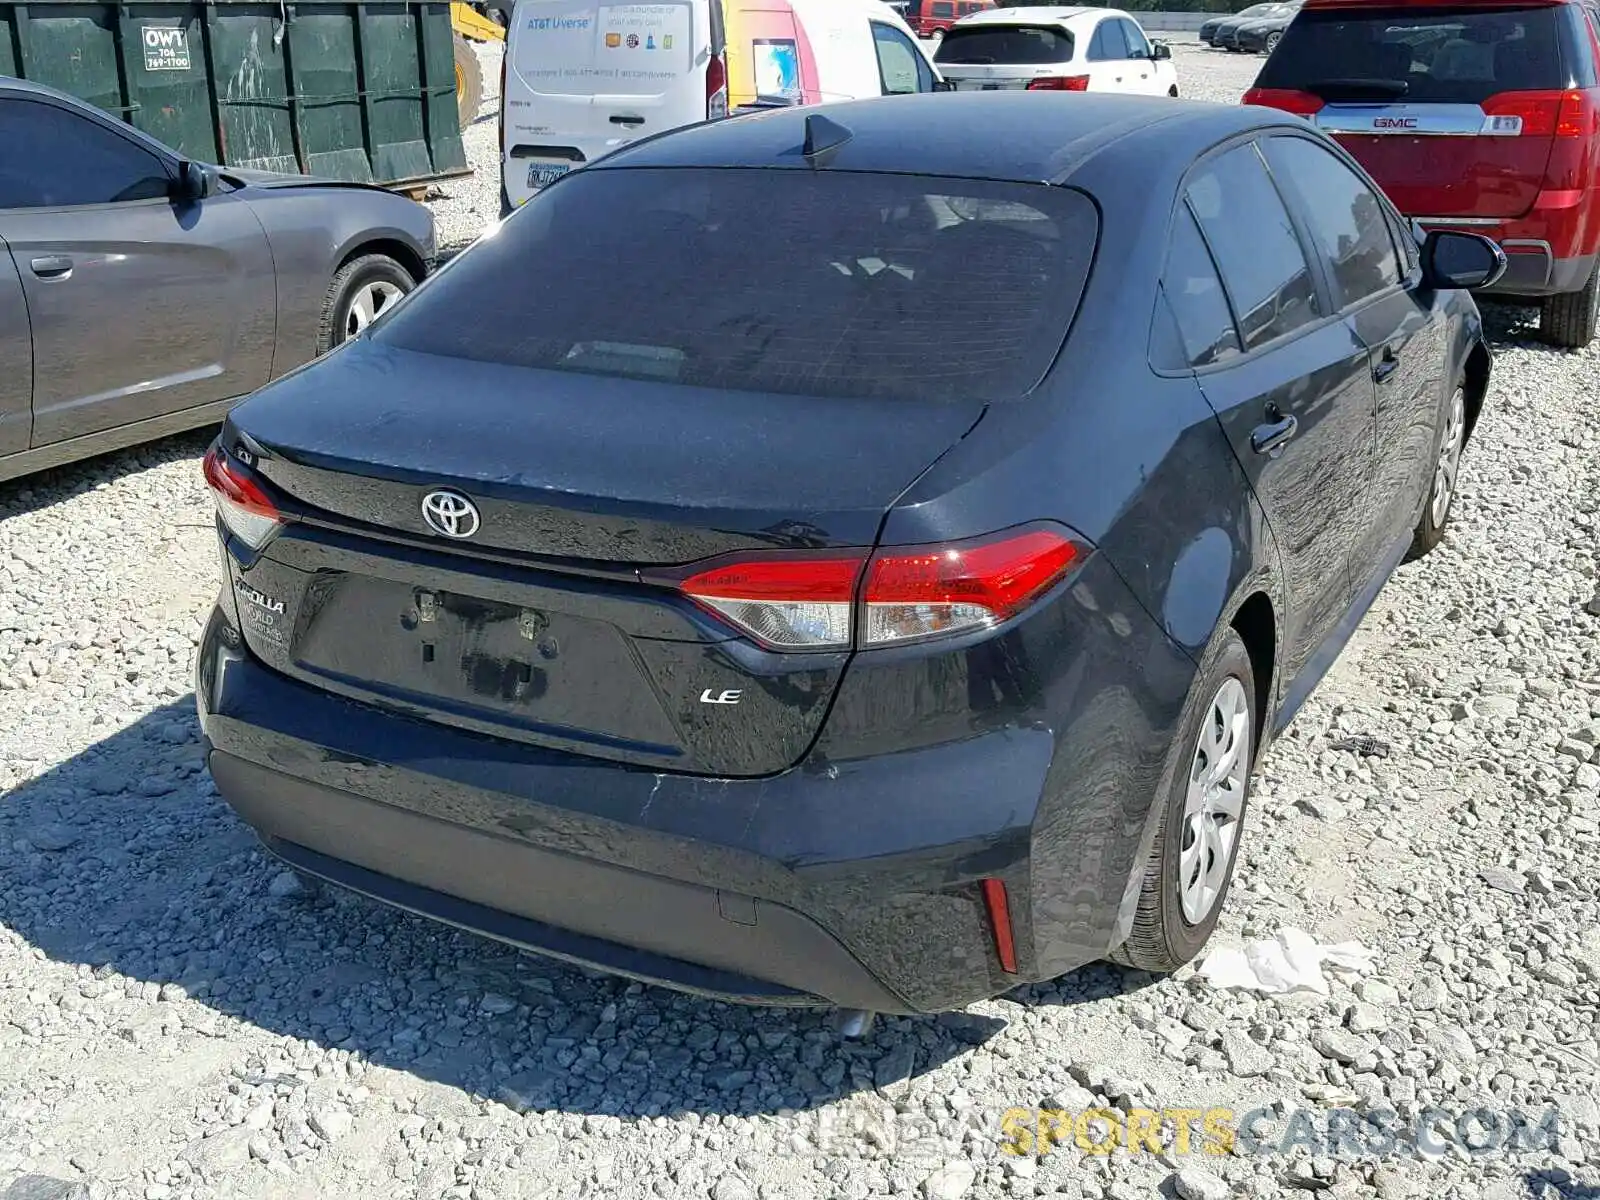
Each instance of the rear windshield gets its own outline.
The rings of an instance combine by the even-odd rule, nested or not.
[[[1455,10],[1426,8],[1306,10],[1299,14],[1262,70],[1256,86],[1314,91],[1331,100],[1403,100],[1412,102],[1479,103],[1498,92],[1559,89],[1565,85],[1560,48],[1559,9],[1553,7]]]
[[[935,62],[946,65],[985,64],[1012,65],[1036,65],[1068,62],[1072,59],[1074,44],[1072,34],[1059,29],[1035,26],[1000,26],[986,24],[980,27],[951,28],[936,51]]]
[[[785,169],[582,169],[544,190],[373,332],[379,342],[428,353],[536,367],[740,390],[906,400],[1003,399],[1020,396],[1038,383],[1059,349],[1088,273],[1098,234],[1097,209],[1083,193],[1057,187],[912,176]]]

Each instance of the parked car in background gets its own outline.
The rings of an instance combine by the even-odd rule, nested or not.
[[[1268,6],[1265,12],[1245,11],[1229,19],[1220,22],[1214,32],[1212,43],[1215,47],[1234,52],[1244,52],[1238,40],[1241,29],[1257,21],[1284,15],[1292,15],[1292,6],[1282,3],[1276,3]]]
[[[424,206],[378,188],[199,164],[73,97],[38,85],[0,76],[0,480],[218,421],[232,401],[355,335],[423,279],[436,254],[433,218]]]
[[[1298,3],[1280,5],[1279,10],[1238,25],[1233,34],[1233,46],[1241,52],[1270,54],[1281,40],[1283,34],[1302,6]]]
[[[639,138],[719,117],[758,103],[807,104],[937,90],[940,77],[905,20],[882,0],[679,0],[640,6],[606,6],[595,0],[521,0],[515,10],[504,59],[501,114],[502,216],[563,175]]]
[[[919,38],[937,43],[944,37],[955,22],[971,15],[991,10],[996,7],[995,0],[911,0],[907,17],[908,22]]]
[[[935,52],[935,63],[954,90],[1086,91],[1178,96],[1178,81],[1170,50],[1164,43],[1149,41],[1136,21],[1120,10],[1095,8],[1022,8],[1000,9],[968,17],[956,23]]]
[[[1493,292],[1539,305],[1541,333],[1555,345],[1574,349],[1590,344],[1600,317],[1600,68],[1596,60],[1597,10],[1587,4],[1559,2],[1482,5],[1449,0],[1395,7],[1342,0],[1309,0],[1243,100],[1301,114],[1344,144],[1420,229],[1467,228],[1496,238],[1511,266]]]
[[[1263,16],[1276,7],[1277,3],[1260,3],[1248,7],[1237,13],[1227,14],[1220,14],[1203,22],[1199,28],[1197,36],[1201,42],[1207,45],[1214,45],[1217,32],[1221,25],[1231,21]]]
[[[608,971],[739,1001],[905,1012],[952,1009],[1103,957],[1168,972],[1200,951],[1220,913],[1244,833],[1252,766],[1306,698],[1400,559],[1438,544],[1491,369],[1470,287],[1504,268],[1494,244],[1471,234],[1435,233],[1419,248],[1392,207],[1339,147],[1296,118],[1258,108],[1121,96],[1010,93],[887,98],[703,124],[627,147],[549,186],[360,339],[239,405],[207,456],[225,584],[198,653],[196,688],[209,769],[226,801],[294,868],[423,915]]]

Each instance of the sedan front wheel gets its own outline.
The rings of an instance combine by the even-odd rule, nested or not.
[[[383,254],[367,254],[353,259],[334,276],[325,299],[319,335],[318,354],[323,353],[356,336],[415,287],[415,280],[398,262]]]

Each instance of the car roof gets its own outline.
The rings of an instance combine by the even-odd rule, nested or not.
[[[846,127],[851,136],[819,168],[1023,182],[1063,182],[1078,165],[1105,148],[1126,141],[1140,143],[1139,153],[1128,156],[1131,165],[1150,155],[1187,159],[1235,133],[1279,124],[1303,130],[1301,119],[1251,106],[1214,104],[1152,96],[981,91],[883,97],[824,105],[773,109],[693,126],[641,140],[596,160],[586,170],[667,167],[807,168],[802,152],[808,119],[814,115]]]
[[[54,88],[28,80],[0,74],[0,91],[16,94],[41,96],[68,102],[72,105],[82,107],[84,102],[78,98]]]
[[[955,23],[962,27],[987,24],[1066,25],[1087,16],[1127,16],[1121,9],[1078,7],[1005,7],[981,11],[961,18]]]

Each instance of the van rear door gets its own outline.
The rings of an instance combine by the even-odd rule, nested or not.
[[[595,4],[593,0],[526,0],[517,6],[509,39],[504,111],[506,192],[513,206],[568,171],[644,135],[703,120],[707,117],[706,74],[711,54],[711,4],[681,0],[635,4]]]

